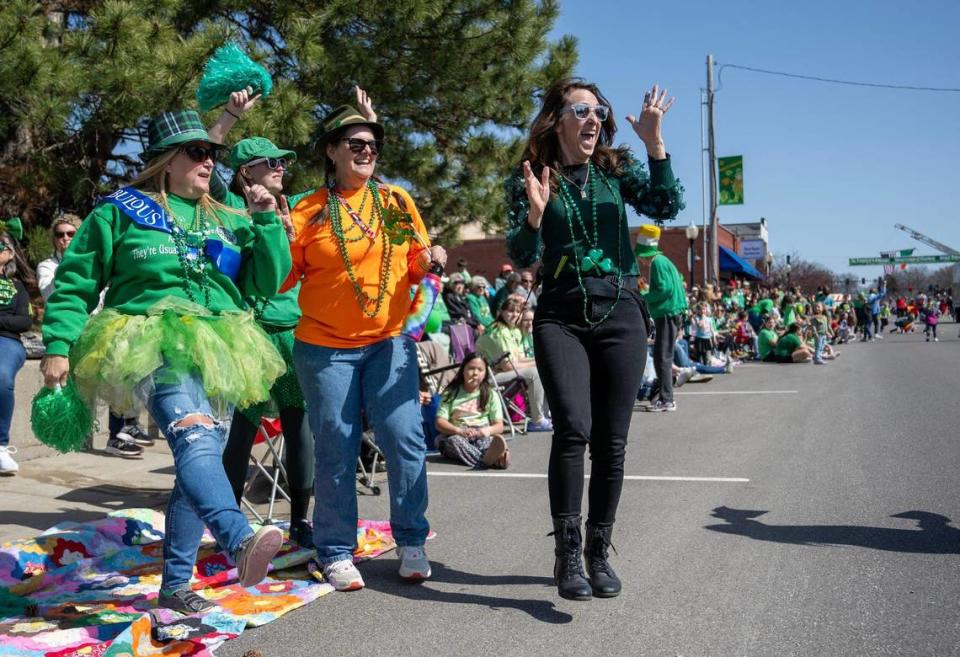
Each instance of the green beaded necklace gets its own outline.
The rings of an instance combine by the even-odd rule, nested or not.
[[[328,208],[331,221],[331,229],[337,240],[337,245],[349,279],[353,287],[355,296],[363,314],[370,318],[377,317],[382,307],[390,277],[390,264],[392,260],[393,244],[387,239],[386,231],[381,230],[371,241],[375,243],[378,236],[382,238],[383,244],[380,267],[380,283],[377,298],[372,298],[364,291],[357,280],[347,248],[340,208],[340,201],[333,182],[328,186]],[[382,224],[383,210],[378,189],[372,180],[368,180],[367,185],[368,190],[372,193],[374,201],[374,216],[371,220],[371,227],[376,223]],[[372,312],[368,309],[373,306]]]
[[[16,294],[17,290],[13,282],[4,277],[0,277],[0,305],[6,305],[10,303]]]
[[[195,303],[202,304],[205,308],[210,306],[210,294],[208,270],[211,264],[205,254],[205,243],[210,233],[209,224],[200,203],[197,202],[194,223],[190,229],[186,229],[180,225],[179,220],[172,211],[168,212],[171,222],[171,235],[183,273],[182,284],[187,297]],[[199,288],[201,296],[195,295],[191,286],[191,281]]]
[[[572,187],[578,190],[582,199],[584,191],[562,176],[563,182],[558,188],[559,196],[565,210],[564,213],[573,246],[576,276],[583,298],[583,314],[585,322],[591,327],[600,325],[610,316],[621,298],[622,288],[622,231],[618,219],[617,234],[617,265],[613,264],[612,260],[604,255],[603,251],[599,246],[599,233],[597,211],[598,203],[595,184],[596,178],[600,177],[607,188],[617,201],[620,217],[625,217],[622,200],[604,173],[594,167],[593,162],[588,162],[588,181],[589,197],[591,201],[591,215],[592,231],[588,231],[578,205],[567,187]],[[588,314],[588,295],[583,282],[583,273],[598,271],[608,275],[615,272],[617,277],[617,295],[609,310],[597,321],[591,320]],[[583,236],[583,241],[589,248],[586,256],[581,257],[578,247],[575,226],[578,226]]]

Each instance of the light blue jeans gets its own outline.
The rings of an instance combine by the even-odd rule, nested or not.
[[[307,403],[309,422],[315,437],[314,540],[319,562],[323,565],[352,557],[356,544],[357,519],[356,471],[363,431],[361,411],[375,433],[378,446],[383,450],[387,463],[392,533],[398,546],[419,546],[425,543],[429,528],[425,515],[428,503],[424,440],[418,393],[418,371],[415,343],[401,336],[358,348],[336,349],[296,341],[293,354],[297,375]]]
[[[827,339],[825,335],[817,335],[815,338],[815,352],[813,360],[820,363],[823,359],[823,353],[825,344]]]
[[[175,382],[168,382],[163,367],[153,374],[154,384],[144,403],[157,426],[162,429],[173,455],[176,475],[175,484],[167,505],[163,551],[162,590],[171,591],[185,586],[190,582],[205,524],[217,540],[232,555],[253,531],[238,506],[222,463],[222,454],[226,441],[224,426],[216,419],[198,374],[178,377]],[[174,426],[181,420],[196,413],[215,421],[211,428],[200,424],[183,427]]]

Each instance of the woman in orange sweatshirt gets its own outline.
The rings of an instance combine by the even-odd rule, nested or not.
[[[327,580],[338,590],[362,589],[364,583],[351,558],[356,544],[357,515],[355,469],[362,435],[361,412],[372,426],[387,460],[392,530],[398,546],[401,578],[420,580],[430,577],[430,566],[423,548],[429,529],[425,514],[427,503],[425,449],[418,397],[418,372],[415,343],[400,332],[411,305],[411,292],[435,262],[443,266],[447,257],[442,247],[426,247],[411,240],[414,232],[423,237],[427,232],[410,195],[400,187],[378,183],[373,177],[376,161],[383,148],[383,126],[367,120],[354,108],[342,105],[326,117],[320,144],[327,156],[327,186],[299,202],[290,215],[297,235],[290,248],[294,266],[282,290],[301,282],[299,302],[303,314],[295,331],[294,364],[307,403],[310,426],[315,436],[314,537],[319,564]]]

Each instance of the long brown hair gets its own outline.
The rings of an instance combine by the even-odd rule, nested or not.
[[[555,82],[545,93],[540,111],[532,123],[527,143],[520,162],[530,160],[534,174],[539,176],[544,166],[548,166],[556,172],[561,166],[559,144],[555,129],[562,115],[559,113],[564,109],[567,93],[577,89],[583,89],[593,94],[601,105],[606,106],[609,112],[606,120],[602,122],[599,138],[591,159],[595,165],[614,175],[621,175],[623,162],[628,152],[627,146],[613,147],[612,143],[617,130],[612,106],[595,84],[580,78],[567,78]],[[551,180],[551,187],[555,187],[558,181],[554,176]]]

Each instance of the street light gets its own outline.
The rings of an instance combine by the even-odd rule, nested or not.
[[[774,255],[772,251],[768,251],[765,259],[766,265],[766,273],[768,277],[769,277],[772,270],[772,266],[774,261]]]
[[[694,283],[693,280],[694,272],[694,244],[699,234],[699,228],[691,222],[685,229],[685,233],[689,242],[688,265],[688,285],[692,287]]]

